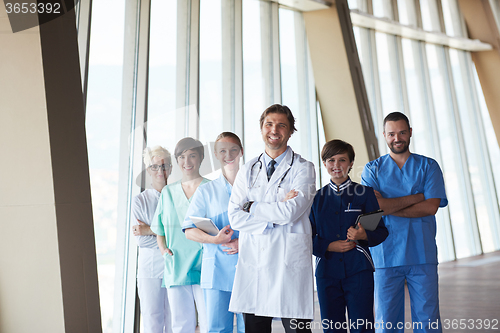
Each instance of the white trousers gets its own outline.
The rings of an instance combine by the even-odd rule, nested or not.
[[[187,285],[183,286],[176,286],[168,288],[167,289],[169,301],[171,307],[172,323],[172,327],[173,333],[194,333],[196,326],[196,309],[198,312],[198,318],[200,330],[200,333],[207,333],[206,311],[203,292],[199,285]]]
[[[162,278],[137,278],[138,291],[140,302],[140,306],[142,317],[144,333],[172,333],[171,321],[171,317],[167,292],[165,288],[161,288],[162,282]]]

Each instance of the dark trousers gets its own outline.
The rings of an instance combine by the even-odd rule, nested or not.
[[[244,313],[245,333],[271,333],[272,329],[272,321],[273,317],[257,316],[253,314],[248,314]],[[282,318],[282,324],[284,328],[286,333],[311,333],[310,324],[311,326],[311,320],[307,319],[302,319]]]
[[[370,333],[374,332],[374,314],[373,310],[374,296],[374,291],[373,272],[366,270],[344,279],[324,278],[316,278],[318,299],[319,300],[322,323],[325,323],[322,330],[326,333],[346,333],[348,326],[351,333]],[[349,317],[349,322],[346,322],[346,307]]]

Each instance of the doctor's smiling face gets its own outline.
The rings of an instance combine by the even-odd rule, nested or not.
[[[412,129],[410,128],[405,120],[399,120],[395,121],[386,121],[384,128],[384,136],[388,146],[393,154],[404,154],[408,152],[410,143],[410,139],[412,135]]]
[[[269,113],[264,119],[261,130],[262,136],[266,146],[266,152],[270,157],[275,158],[282,154],[286,150],[288,141],[291,136],[292,132],[290,124],[286,115],[282,113]]]

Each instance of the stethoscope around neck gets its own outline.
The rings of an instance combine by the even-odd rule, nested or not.
[[[254,167],[257,163],[260,163],[259,171],[258,171],[257,175],[252,183],[248,188],[249,189],[253,189],[256,182],[262,169],[263,164],[261,160],[262,156],[263,158],[263,154],[262,152],[256,162],[253,163],[250,170],[250,179],[252,178],[252,174]],[[285,173],[280,180],[278,184],[278,189],[280,188],[282,183],[290,170],[294,162],[295,153],[292,149],[292,160],[290,164],[290,167]]]

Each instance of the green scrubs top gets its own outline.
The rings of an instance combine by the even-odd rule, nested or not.
[[[191,200],[186,197],[181,185],[181,180],[166,186],[162,190],[151,226],[151,230],[158,235],[165,236],[166,242],[166,246],[172,251],[173,255],[164,254],[165,266],[163,284],[166,287],[200,284],[202,253],[202,246],[200,243],[188,240],[182,231],[182,225]],[[200,185],[210,182],[204,177]]]

